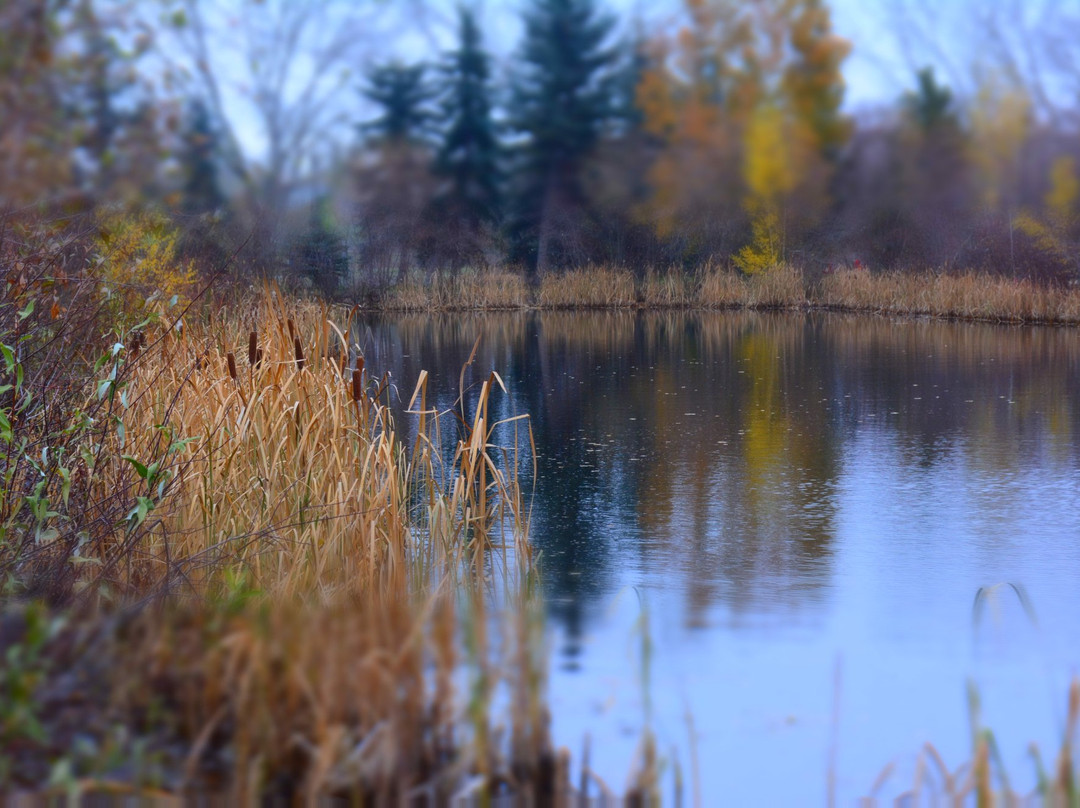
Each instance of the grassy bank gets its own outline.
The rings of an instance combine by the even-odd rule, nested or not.
[[[833,310],[1018,323],[1080,323],[1080,287],[1043,285],[1029,280],[969,272],[875,273],[862,268],[843,268],[812,278],[795,267],[786,266],[752,275],[709,266],[691,274],[678,270],[650,272],[641,277],[617,268],[595,267],[545,275],[531,288],[520,275],[508,272],[466,273],[450,278],[436,276],[428,282],[412,281],[387,291],[375,305],[386,310],[412,311],[495,310],[532,308],[551,309],[627,309],[638,308],[727,309],[800,309],[825,308]]]
[[[518,447],[528,447],[528,421],[510,423],[520,438],[504,450],[494,445],[488,404],[502,384],[495,374],[471,393],[456,452],[444,457],[437,434],[453,416],[428,411],[425,375],[418,380],[413,406],[417,438],[405,444],[388,408],[389,382],[352,347],[347,313],[264,290],[224,309],[189,286],[171,303],[151,297],[130,305],[101,294],[101,276],[75,277],[63,288],[55,280],[56,256],[35,255],[16,245],[7,256],[24,273],[6,287],[0,317],[6,385],[0,403],[3,480],[0,520],[0,792],[220,795],[237,805],[260,798],[314,801],[336,796],[368,804],[510,793],[546,805],[569,790],[567,761],[552,749],[543,697],[545,664],[525,503],[516,476]]]

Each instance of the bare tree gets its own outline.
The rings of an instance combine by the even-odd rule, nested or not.
[[[394,6],[353,0],[164,0],[170,24],[168,30],[174,42],[161,50],[172,60],[172,74],[189,83],[191,91],[201,96],[222,130],[225,167],[242,188],[249,228],[256,228],[256,260],[265,266],[272,262],[280,244],[282,219],[299,187],[343,140],[357,116],[349,107],[356,97],[352,90],[359,68],[397,32],[406,14],[412,23],[427,21],[423,0],[407,0]]]
[[[886,70],[903,70],[902,84],[908,82],[918,69],[935,65],[961,99],[972,99],[983,85],[990,80],[1002,80],[1015,87],[1022,88],[1031,100],[1036,117],[1053,125],[1076,123],[1080,93],[1080,39],[1074,33],[1080,29],[1080,3],[1075,0],[963,0],[945,3],[928,0],[888,0],[879,7],[879,29],[891,33],[898,60],[878,60]]]

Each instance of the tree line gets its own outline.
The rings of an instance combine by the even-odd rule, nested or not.
[[[680,0],[669,21],[649,24],[619,19],[598,0],[531,0],[523,7],[520,40],[508,61],[491,56],[477,12],[462,6],[451,23],[453,44],[425,61],[404,58],[416,45],[394,58],[367,59],[356,25],[372,26],[380,4],[365,4],[363,21],[337,0],[238,2],[239,24],[199,0],[161,0],[151,15],[122,0],[8,0],[0,9],[0,99],[3,199],[10,209],[73,209],[107,205],[156,205],[181,226],[185,252],[216,261],[248,237],[243,263],[249,270],[306,280],[328,293],[350,293],[424,275],[500,265],[517,267],[531,275],[603,263],[643,271],[720,264],[755,274],[789,262],[816,273],[852,263],[877,269],[979,269],[1061,281],[1076,279],[1080,241],[1080,186],[1075,115],[1066,83],[1080,72],[1062,61],[1051,79],[1009,62],[1009,43],[1002,33],[996,61],[972,68],[972,86],[957,94],[931,66],[911,72],[909,89],[893,101],[853,115],[844,108],[844,66],[853,46],[836,34],[826,0]],[[237,60],[251,72],[242,84],[264,144],[257,159],[231,122],[227,68],[213,59],[238,25],[245,33]],[[409,5],[418,20],[426,6]]]

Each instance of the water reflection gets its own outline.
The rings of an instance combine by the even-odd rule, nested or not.
[[[496,369],[508,383],[510,396],[495,399],[500,416],[528,412],[532,419],[539,461],[533,536],[544,557],[544,582],[551,616],[565,626],[566,654],[575,655],[595,604],[628,579],[682,592],[684,625],[702,627],[720,619],[734,626],[818,618],[835,584],[838,489],[845,458],[870,443],[875,451],[896,451],[897,462],[935,479],[962,453],[964,473],[1003,478],[1044,461],[1075,464],[1080,455],[1074,394],[1080,381],[1080,342],[1073,331],[818,315],[799,316],[746,313],[555,313],[375,318],[365,322],[368,361],[390,369],[407,388],[423,368],[432,373],[434,401],[449,410],[458,396],[459,375],[479,337],[476,358],[463,375],[466,388]],[[1024,504],[1008,500],[1007,486],[987,484],[981,494],[990,513]],[[928,493],[915,486],[910,504],[916,511]]]

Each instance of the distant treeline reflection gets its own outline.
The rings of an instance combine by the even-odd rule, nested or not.
[[[492,403],[503,416],[530,413],[538,456],[532,539],[543,554],[544,582],[551,612],[577,637],[592,603],[619,584],[618,569],[683,580],[687,624],[705,621],[708,608],[723,603],[734,621],[741,615],[800,612],[812,618],[822,588],[831,581],[838,487],[846,458],[861,435],[906,467],[929,471],[961,452],[970,468],[1005,473],[1017,464],[1080,459],[1080,416],[1070,392],[1080,389],[1080,338],[1070,329],[1014,327],[817,314],[751,313],[532,312],[482,315],[375,317],[367,321],[366,347],[408,387],[422,368],[436,368],[429,399],[445,410],[457,399],[458,373],[479,337],[476,359],[464,375],[466,386],[497,369],[511,392]],[[449,451],[455,436],[443,434]]]

